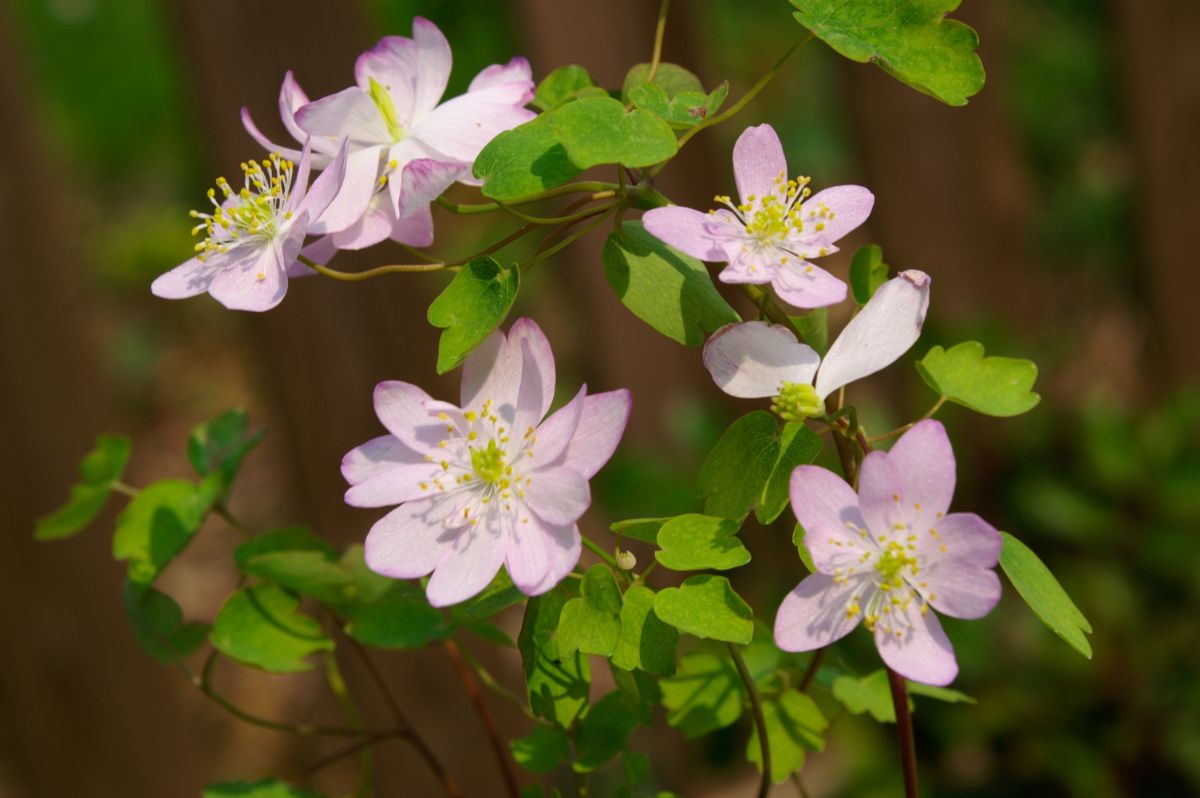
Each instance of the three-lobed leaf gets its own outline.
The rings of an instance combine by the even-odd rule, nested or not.
[[[37,520],[34,537],[38,540],[49,540],[70,537],[83,530],[102,510],[115,483],[120,480],[129,459],[132,447],[130,439],[124,436],[101,435],[97,437],[92,450],[82,459],[79,467],[80,481],[71,487],[68,501],[55,511]]]
[[[649,166],[671,158],[678,150],[675,133],[664,121],[652,113],[636,108],[629,110],[619,101],[611,97],[584,97],[559,108],[549,115],[550,124],[572,163],[581,170],[604,164],[618,164],[629,167]]]
[[[656,560],[665,567],[678,571],[713,569],[726,570],[744,565],[750,561],[751,555],[737,536],[741,525],[738,521],[726,518],[695,514],[685,514],[671,519],[662,525],[657,534],[657,544],[659,548],[655,555]]]
[[[206,624],[195,622],[184,623],[181,608],[171,597],[152,588],[142,589],[127,580],[123,586],[122,595],[123,603],[137,642],[152,657],[162,663],[171,664],[193,653],[206,639],[209,628]]]
[[[1000,557],[1000,565],[1022,598],[1044,624],[1081,654],[1089,659],[1093,656],[1090,644],[1085,635],[1092,632],[1091,625],[1044,563],[1023,543],[1007,532],[1001,532],[1003,541]]]
[[[1040,396],[1030,391],[1037,377],[1037,367],[1032,361],[998,356],[985,357],[983,345],[973,340],[954,345],[948,350],[936,345],[915,366],[926,384],[948,400],[987,415],[1003,417],[1019,415],[1035,407],[1040,402]]]
[[[753,613],[748,604],[735,592],[727,579],[721,576],[704,574],[688,578],[680,586],[663,589],[655,596],[654,611],[661,620],[675,627],[680,631],[698,637],[742,644],[750,643],[754,632]]]
[[[247,431],[248,415],[242,410],[230,410],[210,421],[196,426],[190,434],[187,449],[189,462],[202,478],[214,473],[220,473],[223,485],[223,492],[228,492],[234,481],[243,459],[261,440],[265,431],[261,429],[251,433]]]
[[[441,375],[457,366],[503,322],[514,302],[519,288],[520,272],[516,267],[504,268],[492,257],[476,258],[462,268],[443,291],[430,305],[427,312],[428,321],[436,327],[443,328],[438,347],[437,372]]]
[[[706,458],[702,466],[698,482],[699,491],[705,498],[705,514],[736,519],[744,518],[760,501],[779,459],[781,443],[779,426],[774,417],[764,411],[753,411],[736,420],[725,432]]]
[[[513,200],[563,185],[583,171],[571,161],[551,122],[551,114],[545,113],[524,124],[500,134],[491,140],[477,156],[473,166],[473,174],[484,181],[481,191],[487,197],[501,201]]]
[[[585,773],[593,770],[602,765],[621,751],[639,722],[638,715],[621,692],[610,692],[590,707],[580,723],[575,739],[577,755],[572,767],[576,772]]]
[[[564,728],[569,727],[588,706],[591,677],[587,656],[579,652],[565,656],[561,655],[557,635],[560,617],[567,599],[561,588],[533,598],[527,603],[522,627],[518,639],[518,648],[521,654],[530,707],[534,713]]]
[[[801,24],[843,56],[861,63],[873,63],[897,79],[949,105],[961,106],[982,89],[985,79],[984,67],[975,51],[979,43],[978,34],[966,24],[945,17],[959,6],[960,0],[806,0],[790,0],[798,10],[793,14]]]
[[[710,333],[727,324],[740,321],[740,317],[718,293],[706,268],[702,263],[673,249],[646,231],[640,221],[627,221],[607,239],[602,252],[602,261],[606,278],[622,303],[639,318],[667,337],[689,346],[700,346]]]
[[[529,734],[511,741],[509,745],[514,760],[526,770],[540,774],[547,773],[555,769],[569,754],[570,741],[565,732],[558,727],[546,726],[538,726]]]
[[[894,723],[896,718],[886,671],[881,669],[873,672],[865,677],[840,676],[835,679],[832,686],[833,696],[853,714],[869,713],[876,721],[884,723]]]
[[[654,611],[655,592],[645,586],[634,585],[625,592],[620,613],[620,636],[612,655],[612,664],[629,672],[636,669],[662,676],[674,675],[676,665],[675,651],[678,640],[678,631],[660,619]]]
[[[814,462],[821,450],[822,438],[801,422],[787,422],[781,430],[778,456],[763,489],[755,510],[756,519],[761,523],[768,524],[776,520],[788,505],[791,474],[797,466]]]
[[[704,93],[703,84],[695,74],[680,65],[668,62],[660,62],[654,70],[654,76],[650,75],[652,67],[650,63],[639,63],[629,69],[623,81],[621,96],[622,102],[629,102],[632,98],[631,94],[633,89],[651,82],[660,87],[670,99],[683,92]]]
[[[719,657],[706,652],[689,652],[680,658],[676,676],[660,681],[663,705],[668,710],[667,722],[689,739],[701,736],[733,724],[742,715],[744,690],[735,666],[728,657]]]
[[[606,565],[598,564],[591,567],[584,575],[580,588],[580,597],[570,599],[563,607],[558,626],[559,656],[567,656],[577,651],[603,656],[611,656],[616,648],[621,634],[621,624],[622,596],[612,571]]]

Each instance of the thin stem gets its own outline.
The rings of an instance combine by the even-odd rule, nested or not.
[[[444,647],[456,666],[460,677],[485,731],[501,772],[510,798],[520,798],[520,790],[511,768],[507,749],[496,728],[473,673],[463,656],[456,642],[452,639],[444,641]]]
[[[610,210],[612,206],[604,207],[601,214],[590,223],[548,248],[536,254],[520,264],[521,270],[526,271],[537,263],[551,256],[565,248],[597,227],[604,221],[603,212]]]
[[[916,755],[911,716],[909,709],[907,690],[904,678],[889,668],[887,669],[892,698],[895,710],[904,780],[906,798],[919,798]]]
[[[825,653],[826,649],[820,648],[815,653],[796,688],[801,692],[806,692],[817,674],[820,665]]]
[[[921,421],[932,418],[941,408],[945,404],[947,400],[946,396],[941,396],[937,401],[927,412],[917,419],[902,426],[880,435],[867,438],[867,441],[871,444],[882,442],[903,433],[914,426]]]
[[[537,716],[528,706],[526,701],[505,686],[479,662],[467,648],[460,646],[460,652],[473,670],[476,676],[480,682],[498,696],[506,700],[516,708],[529,720],[538,724],[549,724],[546,720]],[[572,577],[575,574],[567,574]]]
[[[585,535],[581,538],[583,546],[593,552],[609,565],[614,568],[619,568],[615,557],[598,544],[593,541]]]
[[[635,578],[634,583],[636,585],[640,585],[644,584],[649,574],[654,571],[658,564],[658,560],[654,560]]]
[[[502,209],[519,220],[538,225],[563,225],[582,220],[612,207],[617,203],[613,202],[573,214],[556,217],[545,217],[526,214],[507,204],[499,203]],[[616,196],[615,190],[592,194],[587,201],[609,199]]]
[[[298,260],[321,275],[346,282],[356,282],[370,279],[387,274],[439,271],[447,268],[448,264],[440,262],[413,264],[393,264],[376,267],[362,272],[345,272],[333,269],[318,263],[303,255],[299,255]]]
[[[757,794],[758,798],[767,798],[771,785],[771,769],[770,746],[760,697],[752,677],[738,648],[734,644],[728,643],[728,649],[740,677],[748,693],[758,737],[761,755],[762,775],[759,789]]]
[[[653,80],[657,72],[660,63],[666,23],[670,0],[662,0],[660,6],[657,20],[653,50],[650,66],[646,79],[648,81]]]
[[[377,744],[379,740],[367,738],[355,742],[328,754],[316,760],[303,771],[302,778],[307,780],[320,771],[352,755]]]
[[[575,193],[587,193],[602,192],[619,189],[619,185],[602,181],[579,181],[517,198],[506,203],[509,206],[526,204]],[[469,204],[456,203],[440,195],[436,200],[440,206],[454,213],[465,215],[488,213],[501,210],[501,205],[496,202]]]
[[[366,729],[362,717],[349,691],[334,652],[329,650],[324,656],[324,672],[328,686],[338,702],[348,722],[353,726],[361,730]],[[365,746],[360,749],[359,783],[356,795],[360,798],[365,798],[369,795],[373,769],[373,752],[371,746]]]
[[[131,498],[139,496],[140,490],[120,481],[116,481],[112,483],[111,488],[114,492],[120,493]]]
[[[228,525],[248,538],[254,536],[254,533],[247,527],[237,520],[223,503],[218,503],[213,509]]]
[[[799,798],[809,798],[809,794],[803,784],[798,771],[792,773],[790,779],[798,794]]]

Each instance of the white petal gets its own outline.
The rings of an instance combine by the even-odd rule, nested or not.
[[[297,124],[307,134],[319,139],[339,140],[348,136],[352,143],[364,147],[392,142],[382,115],[370,96],[359,87],[351,87],[310,103],[300,108],[296,115]]]
[[[710,337],[703,348],[703,362],[718,386],[729,395],[745,398],[770,397],[778,395],[783,383],[810,384],[821,359],[812,348],[797,341],[795,335],[781,325],[770,325],[760,320],[724,326]]]
[[[632,404],[631,394],[626,388],[614,391],[595,394],[586,397],[576,430],[561,459],[561,463],[590,479],[608,462],[618,445],[628,422]]]
[[[380,158],[383,152],[383,146],[371,146],[356,150],[338,158],[318,179],[314,186],[314,193],[328,174],[342,162],[343,179],[329,187],[335,189],[329,197],[322,196],[326,207],[314,212],[320,214],[310,228],[311,234],[320,235],[342,231],[360,221],[365,213],[377,186]]]
[[[786,596],[779,608],[774,628],[775,641],[782,650],[792,652],[808,651],[824,647],[844,637],[858,625],[863,613],[848,611],[855,598],[864,599],[870,583],[864,576],[841,583],[835,582],[832,576],[818,573],[809,575]]]
[[[532,470],[548,466],[560,461],[577,430],[587,397],[586,386],[583,386],[572,400],[549,416],[537,427],[533,441],[528,451],[531,455],[527,466]]]
[[[510,519],[495,513],[476,524],[463,529],[437,566],[427,585],[426,597],[433,606],[440,607],[456,604],[471,598],[487,587],[503,563],[510,538]]]
[[[365,562],[372,571],[396,578],[418,578],[431,573],[450,549],[460,530],[447,529],[442,520],[450,502],[444,499],[432,499],[405,503],[386,515],[373,525],[365,541]]]
[[[590,503],[590,493],[587,480],[572,469],[562,466],[537,470],[529,474],[524,489],[524,500],[528,507],[544,521],[553,525],[566,525],[574,523],[586,510]]]
[[[904,609],[896,608],[881,617],[875,627],[876,646],[883,660],[892,670],[910,680],[943,687],[952,682],[959,672],[953,648],[933,611],[920,612],[920,602],[914,600]]]

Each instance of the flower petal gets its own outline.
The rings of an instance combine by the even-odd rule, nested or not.
[[[679,206],[670,206],[648,210],[641,218],[646,230],[664,242],[686,254],[704,261],[723,262],[728,260],[731,249],[736,252],[740,245],[739,230],[722,217]]]
[[[553,525],[566,525],[574,523],[587,509],[590,504],[590,492],[587,479],[569,467],[560,466],[536,470],[527,476],[524,488],[524,501],[533,512],[544,521]]]
[[[350,487],[345,493],[344,499],[347,505],[358,507],[375,507],[392,506],[428,497],[435,488],[432,481],[443,472],[439,465],[424,461],[423,456],[420,463],[398,464],[380,468],[374,475]]]
[[[759,320],[723,326],[707,340],[703,350],[703,362],[718,386],[726,393],[741,398],[771,397],[778,395],[783,383],[810,384],[821,359],[812,348],[799,342],[794,334],[781,325],[770,325]]]
[[[866,188],[854,185],[843,185],[829,188],[816,193],[802,203],[802,216],[806,219],[805,229],[809,228],[807,221],[811,214],[819,217],[826,210],[833,216],[815,219],[821,228],[817,231],[830,243],[838,240],[861,225],[869,216],[874,204],[874,195]]]
[[[364,249],[388,238],[392,231],[394,222],[386,192],[378,192],[371,200],[358,221],[346,228],[330,235],[329,237],[337,249],[348,250]]]
[[[527,368],[540,390],[531,390],[531,405],[536,404],[537,410],[528,407],[529,415],[537,415],[534,426],[542,419],[553,400],[555,381],[555,366],[551,346],[540,328],[532,319],[522,318],[514,322],[506,338],[499,330],[490,335],[464,362],[461,395],[461,404],[464,409],[478,409],[484,401],[491,400],[508,421],[512,423],[516,410],[523,374]],[[529,344],[530,361],[526,363],[524,342]]]
[[[505,556],[505,565],[515,586],[527,595],[536,595],[539,586],[545,578],[549,569],[550,557],[548,546],[550,542],[542,530],[540,521],[531,514],[523,514],[513,525],[512,535]]]
[[[631,410],[632,400],[630,392],[624,389],[586,396],[580,418],[574,434],[561,458],[561,463],[589,479],[595,475],[612,456],[625,430]]]
[[[750,203],[749,196],[760,198],[772,193],[775,189],[780,178],[787,180],[787,165],[781,142],[774,128],[767,124],[747,128],[739,137],[733,149],[733,167],[741,204]]]
[[[789,305],[799,308],[813,308],[824,307],[841,302],[847,295],[847,286],[844,282],[816,265],[802,260],[789,259],[787,263],[781,266],[772,281],[772,285],[780,298]]]
[[[533,119],[536,114],[522,106],[527,91],[518,84],[504,84],[458,96],[438,106],[412,127],[408,134],[447,157],[466,163],[472,163],[486,144],[501,133]]]
[[[859,507],[859,498],[843,479],[827,469],[818,466],[802,465],[793,470],[789,485],[789,494],[793,511],[798,521],[805,531],[804,543],[811,555],[815,566],[820,573],[834,574],[837,569],[845,569],[858,563],[862,552],[867,549],[861,535],[866,525]]]
[[[295,117],[298,110],[311,101],[295,79],[293,72],[288,70],[283,79],[278,100],[278,105],[282,122],[287,131],[299,142],[304,142],[308,137],[297,123]],[[321,149],[322,144],[318,148],[318,152],[332,153],[331,148]]]
[[[430,206],[425,205],[418,208],[409,215],[394,220],[389,235],[389,239],[415,247],[426,247],[432,245],[434,238],[433,222]]]
[[[437,453],[437,444],[445,437],[445,425],[426,409],[426,403],[432,401],[426,392],[414,385],[398,381],[386,381],[378,384],[374,390],[373,401],[377,416],[390,433],[411,449],[423,455]]]
[[[312,207],[317,220],[310,226],[310,232],[315,235],[338,232],[346,229],[358,222],[366,212],[377,186],[380,159],[385,149],[381,146],[369,146],[344,154],[340,153],[331,166],[324,171],[314,184],[313,194],[320,192]],[[334,169],[338,168],[341,162],[342,178],[322,187],[322,182]],[[348,147],[348,140],[343,140],[343,148]],[[317,207],[323,201],[325,206]]]
[[[349,138],[352,143],[362,147],[389,143],[391,138],[382,115],[372,99],[365,91],[357,87],[351,87],[310,103],[299,109],[296,114],[297,125],[307,134],[315,138],[325,137],[332,140],[339,140],[344,136]]]
[[[400,186],[398,196],[398,216],[405,217],[425,208],[448,188],[463,174],[469,171],[469,165],[451,161],[441,161],[428,158],[419,158],[406,163],[397,177]]]
[[[781,264],[792,261],[792,255],[775,247],[759,248],[740,247],[736,253],[732,253],[728,265],[717,275],[720,281],[729,284],[765,284],[773,281],[778,274]]]
[[[877,649],[885,663],[898,674],[910,680],[937,686],[949,685],[957,675],[958,668],[953,648],[933,611],[922,613],[918,602],[912,601],[905,607],[895,607],[876,622],[874,633]]]
[[[494,512],[487,519],[460,532],[437,566],[426,587],[427,600],[435,607],[449,606],[467,600],[485,589],[503,564],[510,539],[510,530],[506,528],[507,518]]]
[[[278,242],[269,242],[247,257],[234,262],[214,276],[208,290],[212,297],[229,309],[261,312],[271,309],[281,302],[287,290],[287,280],[281,247]]]
[[[536,433],[528,451],[532,456],[528,461],[528,467],[533,470],[545,467],[560,461],[577,430],[587,396],[587,390],[585,384],[571,401],[545,419],[536,429]]]
[[[921,578],[927,585],[921,592],[935,609],[951,617],[971,619],[979,618],[989,613],[999,600],[1001,592],[1000,580],[993,569],[997,563],[1002,542],[999,532],[976,514],[956,513],[945,516],[936,527],[936,536],[927,532],[919,535],[918,554],[924,556],[926,565],[921,572]]]
[[[374,438],[348,452],[341,461],[340,469],[344,478],[351,485],[357,484],[373,477],[397,465],[425,462],[424,456],[404,445],[394,436],[389,434]]]
[[[928,419],[916,424],[902,435],[888,452],[887,457],[894,464],[904,481],[904,498],[911,506],[910,519],[915,531],[921,532],[938,525],[938,521],[949,509],[955,488],[956,476],[956,464],[951,444],[942,424],[936,420]]]
[[[434,108],[445,90],[451,69],[451,52],[448,42],[433,22],[417,16],[413,23],[413,38],[398,36],[384,37],[370,50],[362,54],[356,62],[355,71],[357,84],[366,90],[372,77],[388,90],[404,124],[424,115]]]
[[[479,91],[501,85],[516,83],[523,83],[527,88],[529,95],[522,104],[526,103],[532,99],[534,88],[530,64],[524,57],[516,56],[505,64],[493,64],[480,71],[470,84],[467,92]]]
[[[832,576],[818,573],[809,575],[785,597],[777,613],[774,629],[775,642],[782,650],[792,652],[808,651],[824,647],[844,637],[858,625],[862,617],[862,612],[853,612],[849,609],[856,597],[860,598],[869,587],[869,581],[864,577],[836,583]]]
[[[445,499],[427,499],[403,504],[384,516],[373,525],[366,538],[364,556],[369,568],[378,573],[395,578],[419,578],[431,573],[448,552],[460,530],[447,528],[443,523],[446,510],[451,502]]]
[[[823,398],[844,385],[874,373],[889,365],[910,349],[919,336],[929,303],[930,278],[921,271],[909,270],[882,284],[871,299],[843,330],[826,355],[817,376],[816,391]]]
[[[302,155],[300,150],[279,145],[262,133],[253,120],[248,107],[242,106],[240,113],[241,121],[246,132],[261,146],[269,152],[275,152],[288,159],[298,161]],[[303,140],[308,137],[302,131],[298,139]]]
[[[151,292],[156,296],[168,299],[180,299],[195,296],[206,292],[217,273],[235,263],[238,257],[236,251],[205,256],[203,260],[198,256],[192,258],[155,279],[151,285]]]
[[[859,506],[871,535],[884,547],[891,540],[905,538],[916,531],[910,524],[914,512],[913,503],[905,494],[906,488],[903,476],[884,451],[873,451],[865,456],[860,466],[858,489]]]

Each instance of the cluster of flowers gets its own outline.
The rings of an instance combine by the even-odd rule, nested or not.
[[[590,504],[589,480],[612,457],[628,421],[632,399],[626,389],[590,395],[584,385],[569,403],[548,415],[555,390],[555,363],[549,342],[534,321],[520,318],[505,335],[496,330],[463,364],[460,406],[436,400],[409,382],[381,382],[374,395],[375,411],[388,432],[348,452],[342,463],[349,505],[395,508],[373,525],[366,541],[366,562],[376,572],[398,578],[428,578],[426,593],[434,606],[454,605],[481,592],[504,566],[518,589],[531,596],[553,589],[576,565],[582,548],[577,522]],[[180,298],[207,292],[227,307],[262,311],[279,304],[290,277],[310,273],[300,255],[323,261],[338,249],[363,248],[387,239],[424,247],[433,240],[430,203],[454,182],[471,183],[472,160],[493,136],[534,117],[525,107],[533,92],[530,67],[523,58],[482,70],[464,95],[440,104],[452,63],[448,43],[432,22],[416,19],[413,38],[387,37],[357,60],[355,86],[311,103],[289,73],[278,101],[284,125],[303,147],[300,151],[274,146],[242,111],[247,132],[275,154],[243,165],[244,187],[236,191],[222,178],[209,193],[213,211],[193,214],[204,237],[192,259],[157,279],[151,288],[159,297]],[[911,680],[946,685],[958,672],[953,650],[932,609],[953,617],[978,618],[998,602],[999,532],[974,514],[948,513],[955,483],[955,459],[942,425],[929,419],[913,425],[888,452],[872,451],[862,461],[858,491],[827,469],[802,465],[792,473],[789,497],[816,569],[788,595],[777,613],[775,641],[787,651],[825,647],[865,621],[886,664]],[[740,203],[717,196],[724,208],[706,213],[674,206],[647,211],[645,227],[666,243],[701,260],[727,263],[719,278],[726,283],[769,283],[782,300],[801,308],[825,307],[846,299],[845,283],[809,261],[836,251],[835,242],[867,220],[875,199],[864,187],[842,186],[811,194],[807,178],[789,179],[781,142],[770,125],[747,128],[734,147],[733,162]],[[784,327],[755,321],[724,326],[704,346],[703,361],[721,390],[743,398],[771,398],[773,409],[788,422],[821,416],[828,395],[893,363],[916,342],[927,311],[930,279],[923,272],[907,271],[884,283],[840,334],[823,359]],[[313,168],[323,170],[309,188]]]

